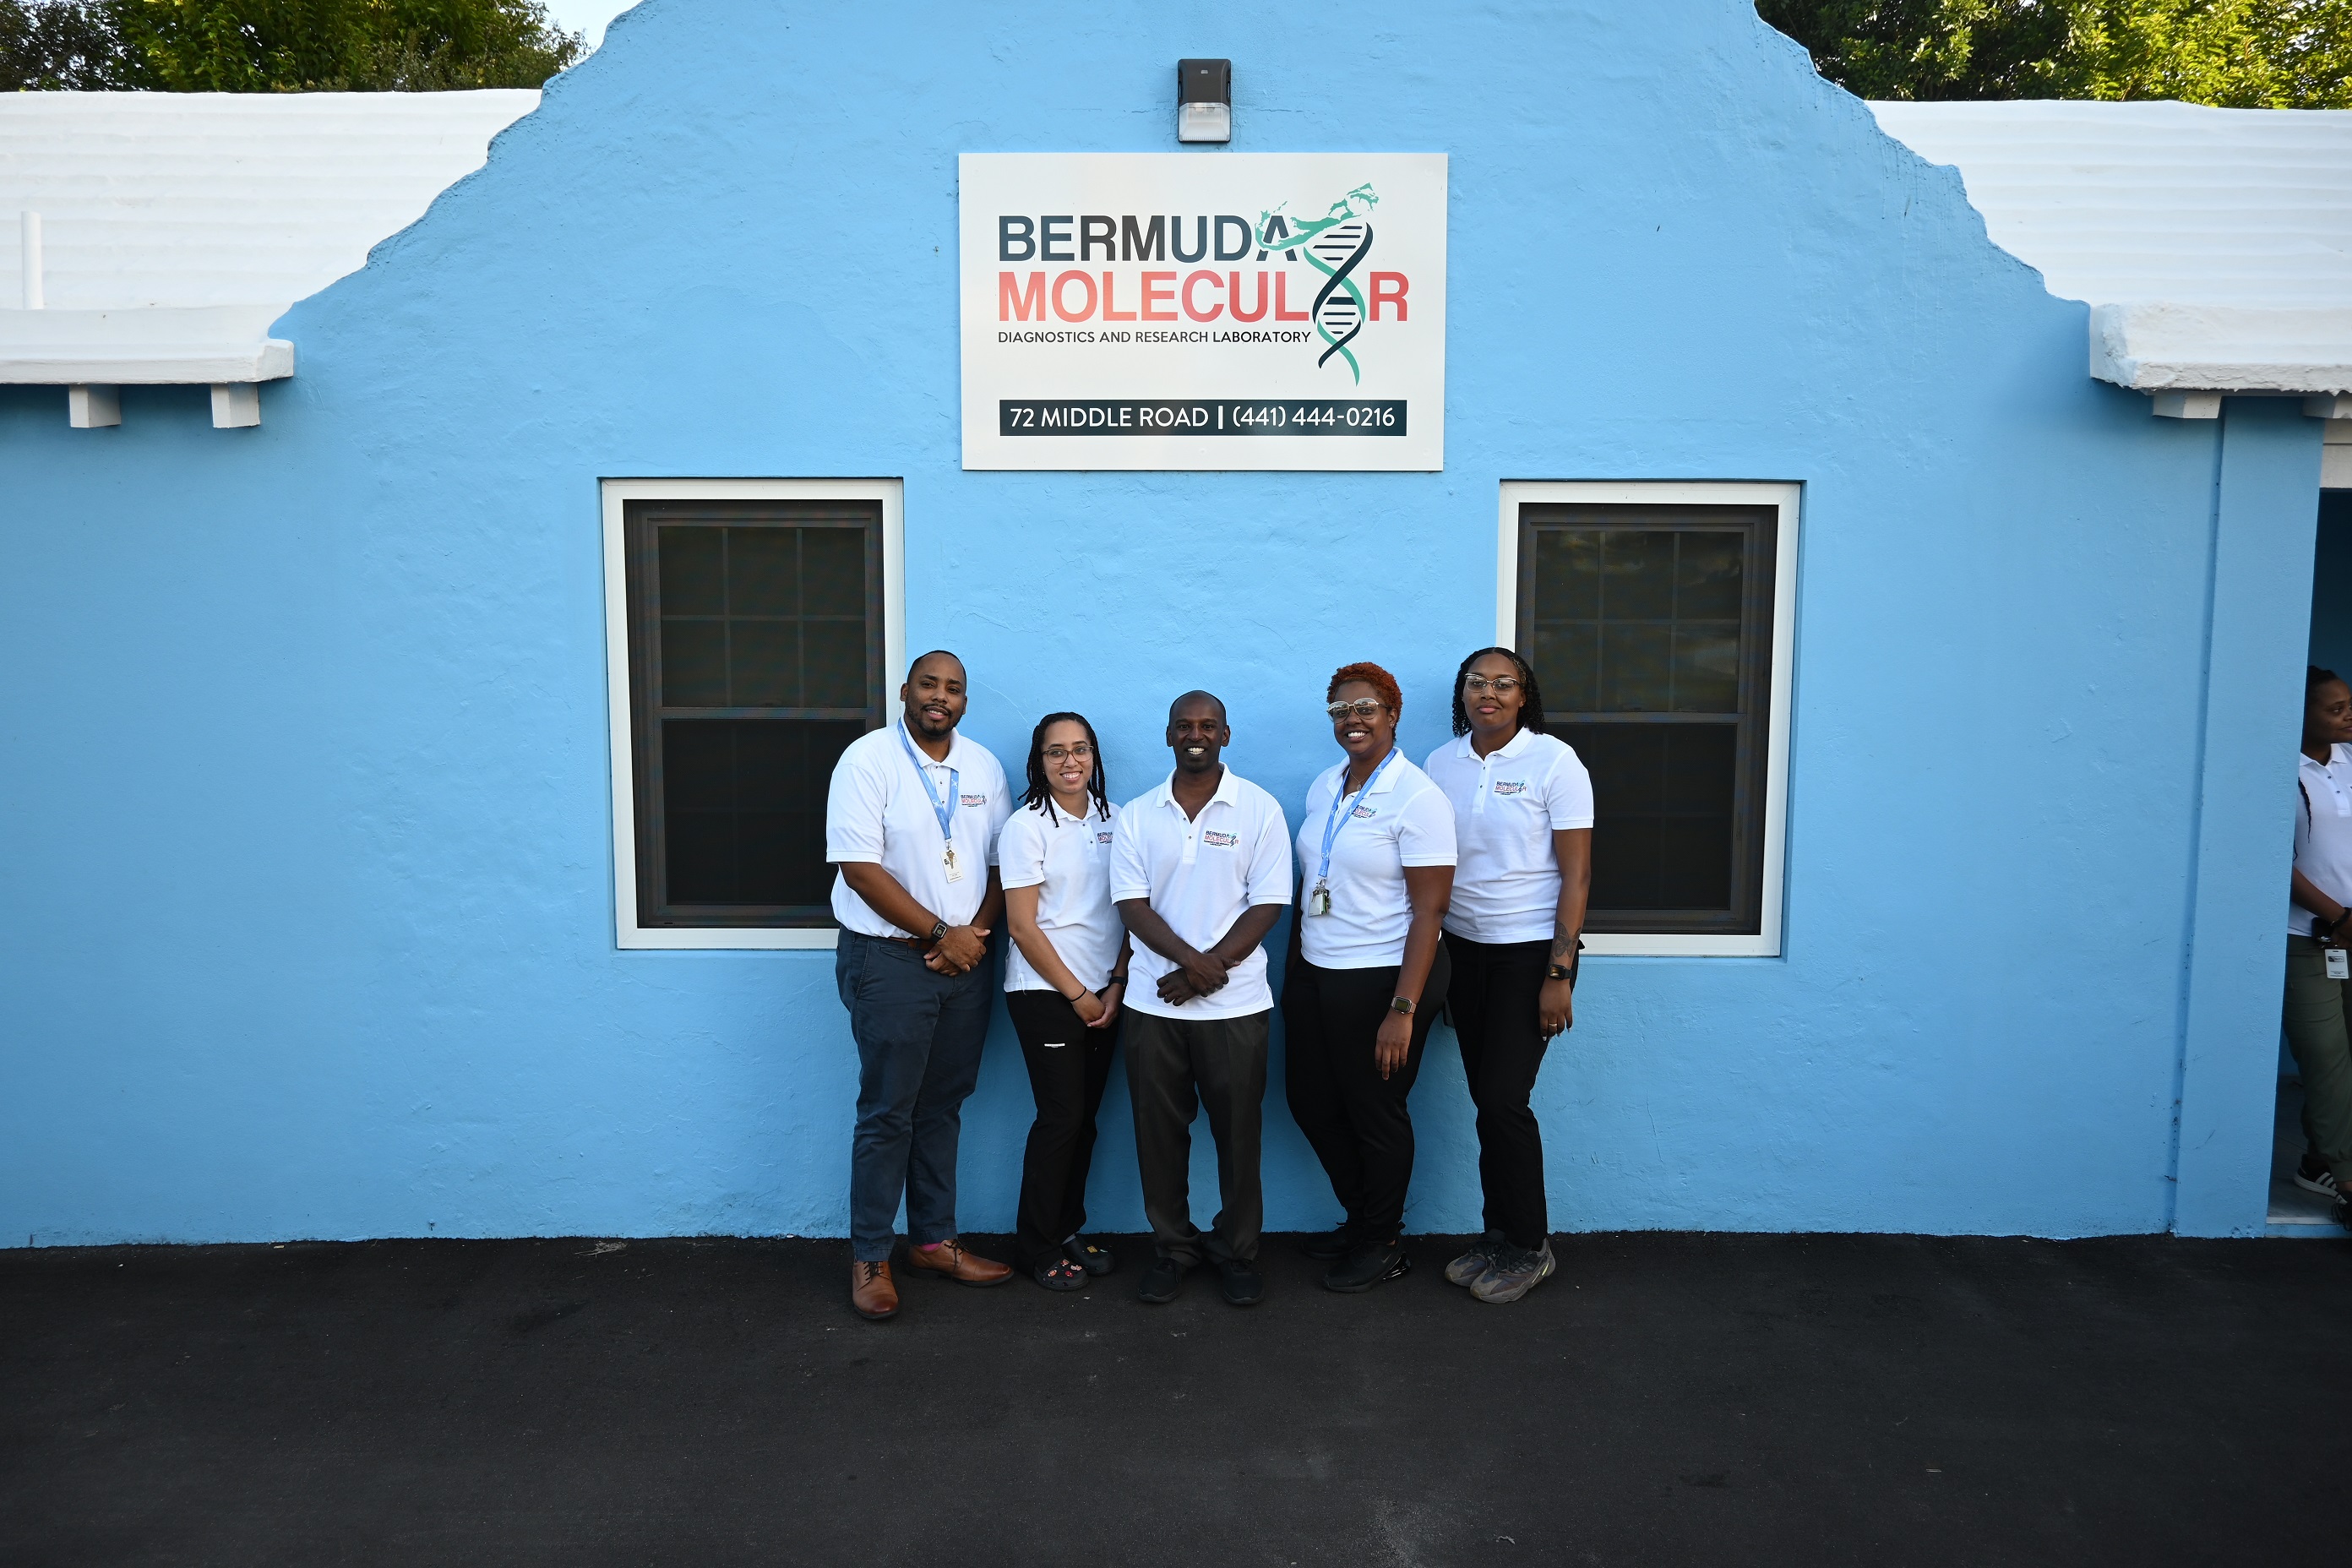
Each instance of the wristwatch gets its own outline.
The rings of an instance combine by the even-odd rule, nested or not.
[[[1392,1011],[1402,1015],[1411,1016],[1415,1012],[1415,1002],[1400,995],[1392,997],[1390,1006]]]
[[[1555,963],[1549,965],[1546,972],[1546,979],[1550,980],[1571,980],[1575,977],[1573,968]]]
[[[942,940],[950,929],[947,923],[942,921],[935,923],[927,939],[929,945],[935,946]]]

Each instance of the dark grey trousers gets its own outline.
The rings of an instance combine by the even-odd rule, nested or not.
[[[1125,1053],[1146,1214],[1159,1254],[1191,1266],[1211,1258],[1255,1258],[1263,1221],[1261,1163],[1262,1106],[1266,1082],[1270,1010],[1240,1017],[1198,1021],[1169,1018],[1129,1009],[1123,1016]],[[1191,1122],[1204,1109],[1217,1148],[1222,1207],[1211,1232],[1203,1234],[1192,1225],[1190,1204]]]
[[[976,1084],[992,994],[991,963],[954,977],[929,969],[920,952],[907,944],[842,931],[836,953],[836,985],[849,1014],[861,1066],[851,1173],[852,1255],[859,1260],[887,1261],[894,1250],[896,1216],[903,1194],[910,1240],[922,1246],[955,1237],[956,1171],[961,1106]]]

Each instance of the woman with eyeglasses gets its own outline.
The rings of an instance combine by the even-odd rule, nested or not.
[[[1016,1250],[1019,1265],[1048,1289],[1071,1290],[1114,1268],[1113,1255],[1080,1236],[1097,1111],[1117,1045],[1117,1025],[1129,953],[1127,935],[1110,896],[1109,868],[1116,808],[1110,804],[1094,730],[1080,714],[1057,711],[1038,721],[1027,756],[1027,792],[1000,834],[998,857],[1013,945],[1006,969],[1007,1001],[1033,1089],[1036,1114],[1026,1144],[1017,1215]]]
[[[1448,987],[1440,931],[1454,872],[1454,816],[1442,792],[1395,747],[1402,698],[1394,679],[1377,664],[1356,663],[1339,668],[1327,687],[1327,712],[1343,758],[1313,781],[1297,842],[1303,876],[1283,1005],[1286,1037],[1286,1095],[1291,1113],[1319,1158],[1345,1215],[1337,1229],[1307,1238],[1307,1255],[1331,1263],[1322,1283],[1335,1291],[1360,1292],[1410,1272],[1411,1258],[1401,1240],[1415,1146],[1407,1105],[1433,1017]]]
[[[1528,1100],[1549,1042],[1572,1024],[1572,994],[1590,882],[1593,798],[1590,776],[1571,747],[1546,732],[1540,694],[1532,668],[1513,650],[1489,647],[1467,657],[1457,672],[1453,706],[1454,741],[1430,753],[1425,769],[1452,804],[1459,835],[1460,862],[1444,929],[1453,973],[1447,999],[1476,1114],[1486,1234],[1446,1268],[1446,1278],[1485,1302],[1516,1301],[1555,1270],[1549,1233],[1540,1131]]]

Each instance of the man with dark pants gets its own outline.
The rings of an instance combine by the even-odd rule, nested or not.
[[[1166,783],[1128,805],[1116,821],[1111,893],[1134,943],[1124,1043],[1145,1206],[1158,1256],[1138,1292],[1147,1303],[1173,1300],[1185,1276],[1206,1258],[1219,1265],[1226,1301],[1254,1304],[1264,1288],[1254,1264],[1263,1219],[1260,1142],[1272,999],[1261,942],[1290,900],[1291,856],[1286,821],[1273,796],[1221,764],[1230,732],[1220,700],[1193,690],[1172,704],[1166,733],[1176,764]],[[1190,1122],[1204,1108],[1218,1151],[1222,1210],[1206,1236],[1192,1225],[1189,1199]]]
[[[1011,811],[1006,778],[992,753],[954,732],[967,707],[966,671],[955,655],[935,651],[916,659],[900,691],[902,721],[863,736],[845,750],[832,775],[826,818],[826,858],[838,867],[832,908],[840,927],[835,975],[859,1054],[860,1077],[851,1173],[852,1304],[867,1320],[888,1319],[900,1308],[889,1266],[900,1199],[907,1206],[912,1267],[968,1285],[992,1285],[1010,1277],[1009,1267],[966,1252],[956,1240],[955,1194],[961,1106],[975,1085],[992,1000],[985,952],[1004,902],[994,862],[995,837]]]

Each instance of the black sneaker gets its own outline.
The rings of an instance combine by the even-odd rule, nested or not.
[[[1412,1271],[1412,1258],[1400,1240],[1381,1244],[1366,1244],[1353,1250],[1326,1274],[1322,1282],[1328,1289],[1347,1293],[1363,1292],[1391,1279],[1400,1279]]]
[[[1254,1305],[1262,1298],[1264,1282],[1252,1259],[1221,1258],[1216,1262],[1221,1274],[1222,1295],[1228,1304],[1239,1307]]]
[[[1354,1237],[1349,1227],[1344,1225],[1330,1231],[1307,1234],[1299,1242],[1300,1250],[1308,1258],[1325,1261],[1336,1260],[1346,1257],[1354,1247]]]
[[[1161,1257],[1155,1259],[1139,1282],[1139,1298],[1148,1304],[1163,1304],[1173,1300],[1181,1292],[1185,1276],[1189,1273],[1191,1266],[1171,1258]]]
[[[2324,1163],[2315,1162],[2307,1152],[2299,1163],[2294,1177],[2294,1184],[2301,1189],[2331,1199],[2339,1195],[2338,1185],[2329,1167]]]
[[[2352,1196],[2338,1194],[2331,1207],[2331,1218],[2342,1228],[2352,1232]]]

